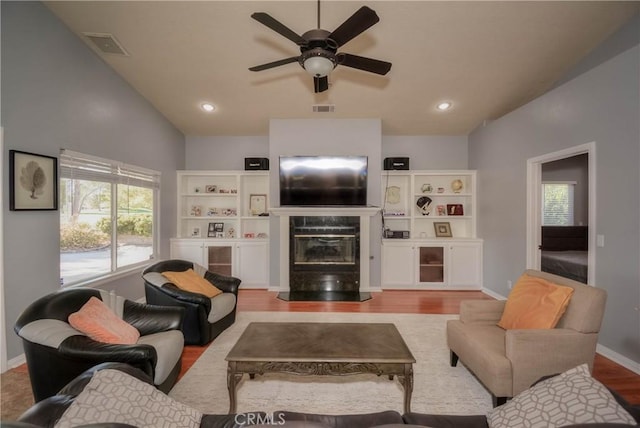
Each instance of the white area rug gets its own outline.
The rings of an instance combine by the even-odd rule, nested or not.
[[[490,395],[462,364],[450,368],[445,332],[446,321],[458,315],[387,314],[349,313],[240,312],[235,324],[218,337],[170,392],[170,396],[205,413],[228,414],[229,400],[226,384],[226,372],[227,364],[224,359],[249,322],[359,322],[394,323],[417,361],[414,365],[414,388],[410,410],[415,412],[439,414],[484,414],[492,408]],[[251,380],[246,374],[237,387],[237,412],[283,410],[309,413],[340,414],[364,413],[393,410],[403,413],[403,390],[397,379],[390,381],[387,376],[359,375],[334,377],[326,376],[302,376],[282,374],[267,374]]]

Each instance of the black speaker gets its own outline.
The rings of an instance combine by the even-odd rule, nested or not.
[[[262,158],[252,157],[250,158],[245,158],[245,170],[269,170],[269,158]]]
[[[391,158],[385,158],[383,166],[384,170],[409,170],[409,157],[393,157]]]

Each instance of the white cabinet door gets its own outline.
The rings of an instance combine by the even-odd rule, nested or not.
[[[415,252],[413,243],[393,242],[384,241],[382,245],[382,288],[414,288],[414,274]]]
[[[203,247],[203,240],[180,239],[178,240],[171,240],[170,253],[170,257],[173,259],[177,259],[186,260],[202,266],[206,266]]]
[[[236,256],[234,270],[234,275],[242,280],[241,288],[268,288],[269,280],[269,267],[268,246],[268,242],[241,242],[236,245]]]
[[[457,243],[448,245],[448,250],[446,263],[447,267],[447,281],[449,286],[453,288],[481,288],[482,280],[482,245],[479,243]]]

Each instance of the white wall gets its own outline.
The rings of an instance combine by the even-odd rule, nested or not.
[[[638,268],[640,251],[640,195],[639,189],[640,128],[639,124],[640,110],[640,49],[637,41],[635,46],[573,79],[515,111],[473,132],[469,139],[469,166],[478,170],[479,204],[479,233],[484,239],[484,286],[505,297],[508,293],[507,280],[515,281],[525,268],[526,252],[526,162],[529,158],[594,141],[596,145],[596,175],[597,211],[596,232],[605,236],[605,247],[595,249],[596,265],[596,285],[608,291],[608,299],[600,339],[602,345],[640,366],[640,273]]]
[[[161,171],[161,208],[160,257],[169,257],[169,238],[176,234],[176,184],[175,171],[184,167],[184,136],[124,81],[65,26],[41,2],[1,2],[2,84],[1,103],[5,150],[14,149],[57,157],[61,147]],[[7,345],[8,357],[13,358],[22,353],[22,347],[13,329],[13,324],[23,309],[36,299],[59,289],[59,211],[8,211],[8,192],[3,191],[4,273]],[[144,295],[140,271],[100,286],[128,298],[137,299]],[[2,179],[4,189],[8,189],[6,173]]]

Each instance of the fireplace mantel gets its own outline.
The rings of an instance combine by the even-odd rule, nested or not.
[[[290,207],[274,207],[268,211],[273,215],[279,217],[279,224],[280,234],[279,239],[280,281],[279,288],[275,291],[286,292],[290,290],[289,283],[289,218],[293,216],[351,216],[360,217],[360,292],[370,292],[370,217],[374,216],[380,211],[380,207],[354,207],[350,206],[338,207]]]
[[[361,216],[359,217],[366,216],[371,217],[375,215],[380,211],[380,207],[357,207],[351,206],[337,207],[296,207],[293,206],[289,207],[274,207],[269,210],[273,215],[280,216]]]

